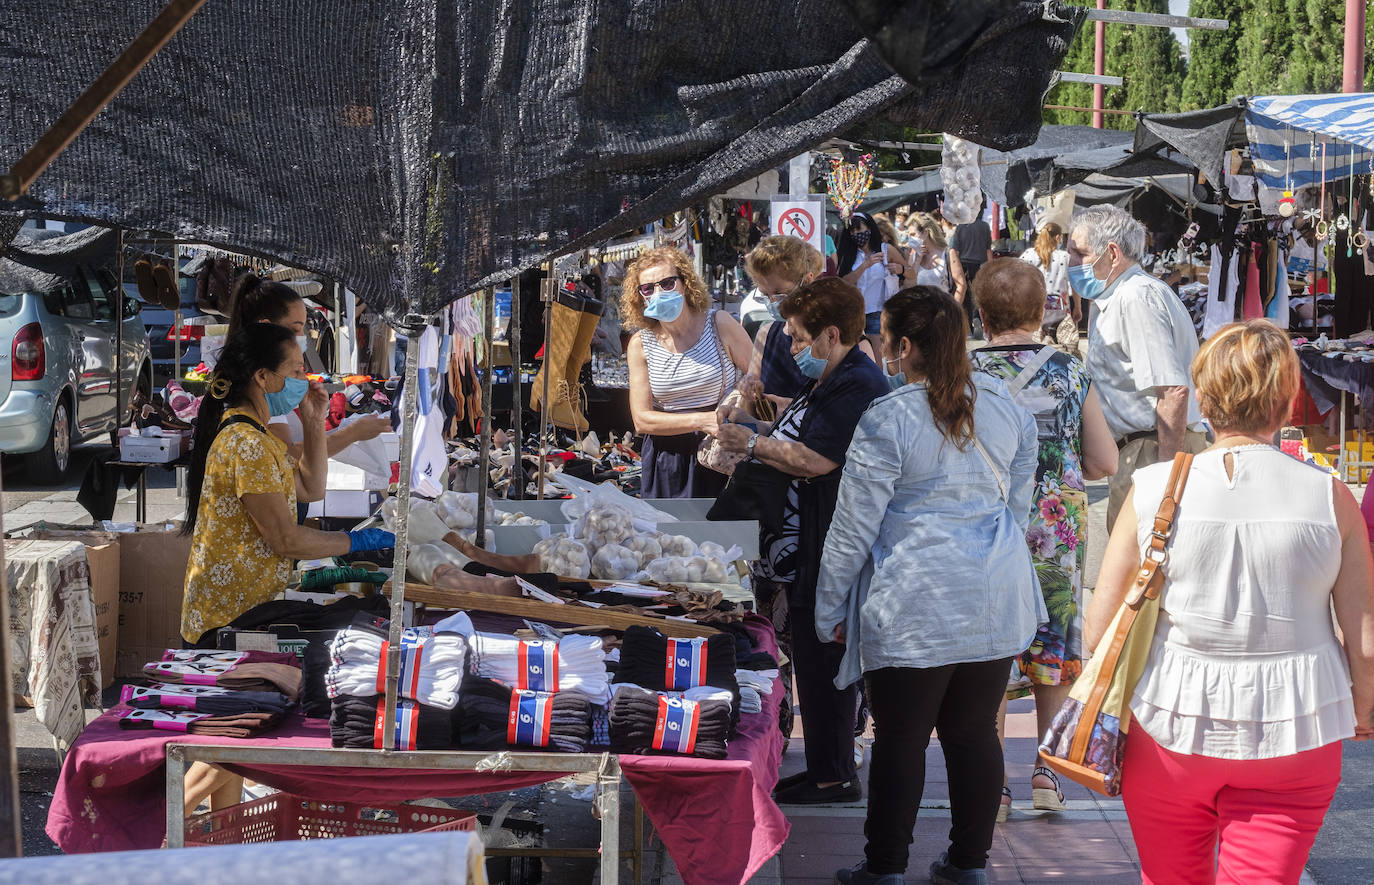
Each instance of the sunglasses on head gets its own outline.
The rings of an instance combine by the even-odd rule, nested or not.
[[[670,275],[656,282],[638,285],[637,289],[640,295],[646,299],[652,296],[657,288],[665,292],[674,291],[680,279],[680,275]]]

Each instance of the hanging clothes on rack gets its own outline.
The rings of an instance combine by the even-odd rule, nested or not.
[[[1204,340],[1212,336],[1225,325],[1233,321],[1234,294],[1238,284],[1237,266],[1236,262],[1225,257],[1219,245],[1214,244],[1210,250],[1210,264],[1211,270],[1207,285],[1207,299],[1201,336]]]

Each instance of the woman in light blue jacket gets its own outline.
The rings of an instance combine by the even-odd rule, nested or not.
[[[1001,380],[972,373],[966,353],[967,320],[957,301],[937,288],[917,287],[900,292],[885,305],[881,321],[884,368],[896,389],[873,403],[861,420],[848,452],[834,519],[826,539],[816,599],[816,626],[821,639],[847,642],[837,687],[865,678],[876,731],[869,777],[866,861],[836,874],[837,882],[900,885],[924,784],[925,753],[932,729],[938,729],[948,768],[952,820],[950,848],[931,868],[932,882],[960,885],[983,883],[1002,787],[1002,760],[995,720],[1012,658],[1026,648],[1046,614],[1025,538],[1038,449],[1034,417],[1013,401]]]

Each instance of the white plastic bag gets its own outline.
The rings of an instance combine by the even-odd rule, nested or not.
[[[407,538],[409,543],[418,544],[439,542],[451,531],[450,527],[441,520],[436,511],[433,503],[422,499],[412,498],[410,505]]]
[[[564,577],[587,579],[591,572],[590,556],[586,547],[582,542],[568,537],[563,533],[542,540],[535,544],[533,552],[540,557],[541,569]]]
[[[659,534],[658,539],[661,549],[661,555],[665,557],[689,557],[697,554],[697,547],[694,541],[684,535]]]
[[[626,547],[637,554],[639,558],[639,568],[646,568],[653,561],[663,555],[661,547],[657,536],[647,533],[641,533],[633,536],[622,542],[622,546]]]
[[[408,551],[407,570],[409,577],[426,584],[432,583],[433,573],[441,565],[451,565],[461,568],[471,561],[450,545],[443,543],[421,543],[411,545]]]
[[[601,546],[591,558],[591,573],[593,577],[603,580],[617,581],[626,579],[640,570],[639,554],[618,544],[612,543]]]
[[[553,474],[558,483],[575,496],[561,504],[562,513],[570,524],[574,523],[590,509],[597,504],[613,505],[629,512],[634,519],[639,531],[653,531],[659,523],[678,522],[677,518],[653,507],[641,499],[627,495],[610,482],[595,484],[573,477],[559,471]]]
[[[586,512],[571,528],[573,537],[585,539],[590,549],[597,550],[608,544],[618,544],[635,534],[635,521],[629,512],[623,508],[612,504],[598,504]]]

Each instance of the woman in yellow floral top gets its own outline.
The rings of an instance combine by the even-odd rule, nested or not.
[[[290,330],[271,324],[254,324],[237,331],[225,345],[200,410],[189,481],[190,497],[184,531],[194,535],[186,578],[181,627],[182,637],[191,642],[282,592],[289,578],[293,558],[315,558],[390,547],[395,541],[389,533],[374,529],[349,533],[318,531],[296,524],[295,502],[317,500],[323,496],[327,461],[323,418],[328,399],[322,387],[307,380],[301,351]],[[305,434],[302,458],[297,464],[280,440],[265,430],[270,417],[291,411],[299,405]]]

